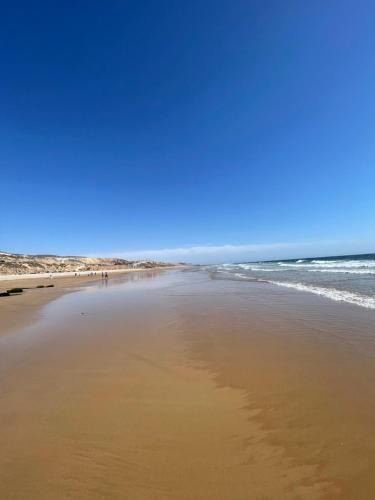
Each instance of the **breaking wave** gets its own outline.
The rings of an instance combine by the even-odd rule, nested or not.
[[[264,262],[249,262],[214,266],[217,273],[230,279],[268,282],[280,286],[323,296],[332,300],[346,302],[368,308],[375,309],[375,254],[341,257],[318,258]]]
[[[301,283],[292,283],[273,281],[268,282],[275,285],[293,289],[300,291],[313,293],[317,295],[323,296],[332,300],[341,302],[345,302],[368,308],[375,309],[375,297],[367,296],[352,292],[316,286],[308,285]]]

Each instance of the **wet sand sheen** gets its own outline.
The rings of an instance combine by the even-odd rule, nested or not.
[[[374,372],[370,337],[366,337],[373,317],[331,306],[324,301],[297,299],[295,294],[283,294],[258,285],[209,280],[203,273],[174,271],[104,289],[92,289],[63,297],[46,306],[41,320],[27,328],[0,338],[0,450],[0,498],[33,499],[222,499],[373,498],[374,486],[370,471],[374,464],[373,439],[365,436],[374,424],[371,385],[366,378]],[[349,321],[357,325],[359,344],[344,335]],[[316,333],[330,321],[338,325],[329,336]]]

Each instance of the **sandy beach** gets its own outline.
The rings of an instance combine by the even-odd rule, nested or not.
[[[24,295],[4,298],[0,303],[0,498],[21,500],[110,499],[258,500],[275,499],[328,499],[369,500],[375,497],[375,480],[372,473],[375,463],[375,391],[373,384],[375,374],[374,311],[264,284],[211,279],[204,271],[185,269],[135,272],[110,278],[106,284],[99,280],[62,278],[54,289],[28,290]]]
[[[3,2],[0,19],[2,61],[0,135],[0,500],[375,500],[375,195],[374,101],[375,6],[373,2],[129,1],[29,2]]]
[[[0,293],[18,287],[25,289],[22,294],[9,296],[0,301],[0,336],[11,329],[27,324],[38,316],[41,306],[68,292],[75,292],[83,288],[90,286],[99,286],[105,284],[103,280],[101,271],[93,272],[88,271],[84,272],[47,273],[31,274],[9,275],[0,275]],[[146,271],[149,275],[160,269],[155,266],[154,270],[146,269],[127,269],[105,270],[107,273],[112,284],[115,283],[125,275],[132,273],[138,274]],[[36,288],[41,285],[49,288]],[[168,269],[167,266],[162,269]]]

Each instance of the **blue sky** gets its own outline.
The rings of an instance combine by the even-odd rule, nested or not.
[[[0,84],[0,249],[17,252],[106,255],[201,262],[216,262],[375,251],[375,7],[372,1],[190,1],[96,1],[36,2],[10,2],[3,4],[0,25],[1,73]]]

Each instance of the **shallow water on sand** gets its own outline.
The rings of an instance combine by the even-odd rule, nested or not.
[[[375,352],[374,311],[260,283],[211,280],[205,272],[188,270],[133,275],[62,297],[44,307],[40,321],[0,338],[0,498],[23,500],[44,499],[228,499],[316,498],[371,499],[375,497],[375,439],[373,435],[375,420]]]

